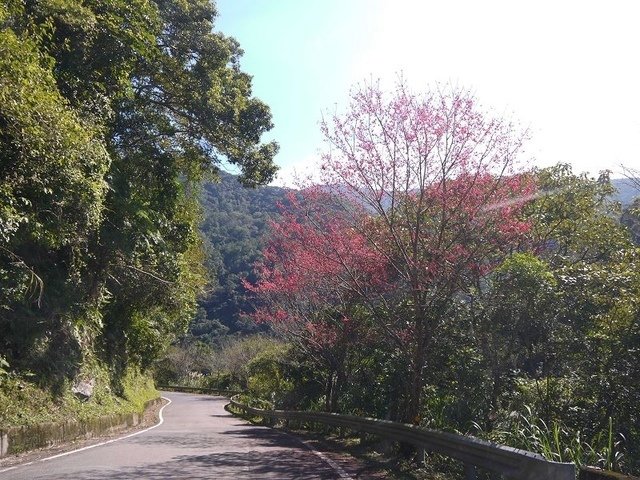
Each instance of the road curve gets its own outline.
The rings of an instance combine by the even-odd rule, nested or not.
[[[230,415],[223,408],[227,401],[220,397],[179,393],[162,393],[173,402],[166,406],[163,412],[164,422],[159,426],[134,436],[55,458],[18,467],[0,474],[0,479],[64,479],[71,480],[110,479],[114,480],[133,479],[166,480],[171,479],[327,479],[352,478],[334,462],[323,455],[312,451],[297,439],[273,429],[253,425]]]

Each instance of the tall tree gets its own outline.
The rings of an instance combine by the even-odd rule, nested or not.
[[[213,31],[216,9],[210,1],[140,0],[28,2],[17,0],[4,3],[1,12],[3,67],[10,75],[3,75],[3,109],[0,116],[1,195],[44,221],[29,223],[19,211],[7,210],[1,219],[15,231],[2,243],[2,264],[20,268],[39,285],[38,295],[25,297],[25,288],[14,287],[2,319],[4,349],[12,352],[12,360],[31,362],[23,352],[44,352],[36,344],[53,346],[52,338],[61,337],[58,347],[49,349],[51,356],[66,361],[62,351],[101,351],[117,375],[130,362],[146,365],[175,332],[185,328],[203,281],[201,245],[197,232],[199,183],[203,176],[215,175],[223,161],[240,166],[243,183],[253,185],[268,182],[276,171],[272,159],[278,148],[275,143],[261,144],[260,135],[272,127],[268,107],[251,95],[251,79],[239,69],[241,50],[235,40]],[[61,230],[40,234],[36,243],[27,238],[29,230],[47,228],[47,222]],[[24,171],[43,171],[43,175],[22,176],[20,164]],[[36,161],[44,155],[51,159],[51,168]],[[30,138],[21,137],[25,125],[31,128]],[[29,52],[22,59],[17,53],[20,49]],[[23,318],[33,318],[30,328]],[[28,108],[13,107],[19,101]],[[44,365],[56,365],[45,358]]]
[[[505,121],[488,117],[479,110],[474,99],[467,92],[437,92],[415,95],[402,83],[388,96],[375,85],[368,85],[353,92],[350,110],[345,115],[336,115],[321,125],[329,149],[322,159],[322,196],[306,210],[324,212],[307,223],[310,229],[325,234],[340,225],[341,236],[356,235],[383,267],[393,288],[370,290],[354,281],[344,288],[356,290],[371,308],[372,316],[377,322],[379,335],[384,335],[405,358],[404,389],[401,419],[411,422],[418,421],[428,352],[453,308],[480,276],[485,275],[522,240],[529,227],[518,216],[523,202],[529,198],[533,187],[527,177],[515,174],[515,163],[523,138]],[[343,270],[341,277],[349,278],[349,263],[344,261],[336,267]],[[335,252],[341,248],[342,242],[334,241],[326,245]],[[327,204],[328,195],[334,214],[317,206]],[[347,254],[358,250],[346,249]]]

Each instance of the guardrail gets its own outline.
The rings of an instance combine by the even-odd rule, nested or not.
[[[211,388],[199,387],[192,387],[172,385],[156,385],[156,388],[160,390],[173,391],[178,391],[192,393],[198,393],[216,395],[228,397],[239,394],[244,392],[237,390],[231,390]]]
[[[266,419],[316,423],[339,427],[345,427],[355,431],[378,435],[383,438],[411,444],[430,452],[442,454],[458,460],[464,464],[466,480],[475,480],[477,476],[477,467],[503,475],[505,479],[520,480],[575,480],[575,464],[552,462],[535,453],[496,444],[472,437],[431,430],[411,425],[377,419],[323,412],[264,410],[258,409],[242,404],[232,397],[229,402],[231,406],[246,413]]]

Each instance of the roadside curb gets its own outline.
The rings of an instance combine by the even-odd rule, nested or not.
[[[150,408],[162,402],[162,397],[146,401],[142,412],[134,412],[127,414],[118,414],[108,415],[84,421],[71,420],[59,422],[49,422],[28,426],[12,427],[5,430],[0,430],[0,458],[41,448],[49,447],[81,439],[89,439],[97,436],[116,433],[125,429],[137,426],[143,421],[144,413]]]

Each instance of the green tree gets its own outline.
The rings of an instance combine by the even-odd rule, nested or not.
[[[492,423],[498,416],[497,412],[506,407],[503,403],[505,393],[514,389],[513,379],[517,376],[537,382],[540,404],[550,395],[550,390],[541,388],[539,381],[555,373],[555,364],[558,360],[555,342],[561,337],[557,314],[559,298],[556,280],[547,263],[530,253],[515,253],[504,261],[485,282],[480,283],[470,302],[465,305],[463,312],[470,317],[472,337],[485,362],[487,371],[487,381],[486,385],[488,405],[485,411],[485,421],[487,428],[491,428]]]
[[[578,262],[590,263],[607,260],[615,253],[629,247],[628,233],[619,225],[620,205],[611,200],[615,190],[605,173],[596,180],[590,179],[586,174],[574,175],[569,165],[559,164],[555,166],[541,170],[536,174],[539,191],[539,197],[526,208],[525,216],[532,221],[533,229],[531,236],[537,250],[553,266],[566,265]]]
[[[498,312],[508,313],[504,318],[515,330],[501,345],[503,350],[524,334],[535,341],[538,358],[528,370],[525,364],[516,365],[518,374],[503,394],[504,410],[521,410],[528,403],[550,429],[555,421],[567,432],[573,432],[573,442],[580,431],[583,438],[594,439],[608,430],[610,417],[614,430],[624,434],[630,465],[637,460],[638,421],[634,406],[638,403],[637,350],[640,339],[638,335],[638,279],[637,250],[631,243],[628,230],[618,222],[621,207],[610,199],[614,190],[605,173],[597,179],[573,174],[569,166],[559,165],[538,172],[539,197],[523,212],[532,222],[532,246],[538,257],[534,262],[546,267],[539,271],[537,282],[529,283],[527,270],[511,269],[513,276],[502,288],[505,292],[514,287],[519,298],[500,298]],[[512,350],[515,358],[531,358],[531,347],[525,343]],[[508,420],[502,419],[499,427],[507,429]],[[532,314],[522,315],[531,309]]]
[[[251,186],[269,181],[275,172],[272,159],[278,149],[275,143],[261,144],[260,135],[272,127],[268,107],[251,95],[251,78],[239,70],[240,49],[236,40],[212,31],[217,11],[209,1],[91,0],[80,3],[69,0],[31,2],[7,1],[0,9],[2,88],[0,155],[0,196],[3,200],[0,218],[3,228],[0,275],[14,280],[2,288],[4,345],[12,365],[33,366],[34,356],[42,359],[42,368],[70,374],[86,355],[98,352],[111,365],[115,383],[129,363],[146,366],[176,334],[185,331],[204,281],[202,246],[197,230],[199,184],[204,177],[214,177],[223,161],[239,166],[243,183]]]
[[[8,27],[0,31],[0,233],[0,303],[3,350],[8,352],[8,358],[32,361],[59,347],[56,340],[69,334],[61,318],[83,308],[74,292],[81,288],[82,276],[88,257],[92,232],[96,231],[103,219],[103,211],[107,188],[105,177],[111,161],[98,128],[72,108],[57,89],[53,61],[40,47],[41,39],[36,35],[19,35]],[[7,22],[12,18],[4,7],[0,7],[0,21]],[[49,341],[37,343],[48,335]]]

